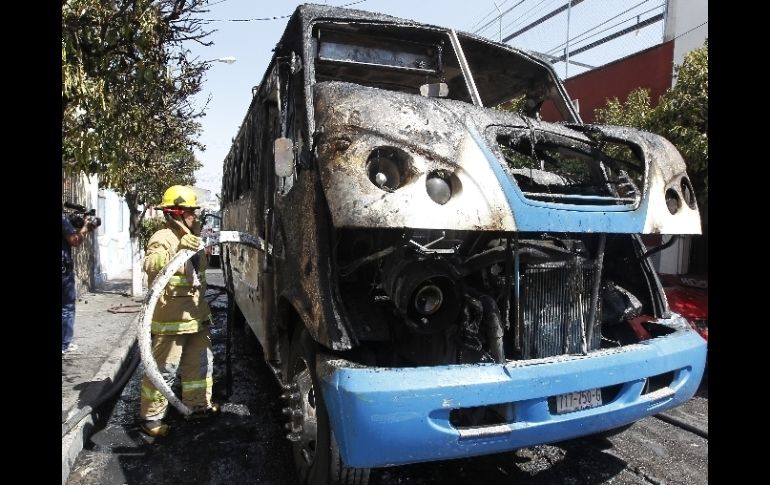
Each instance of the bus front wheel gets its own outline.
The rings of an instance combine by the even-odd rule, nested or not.
[[[367,485],[369,481],[370,469],[348,467],[343,462],[333,433],[331,429],[325,405],[315,369],[315,360],[317,345],[304,327],[295,332],[291,347],[290,354],[287,391],[289,422],[287,426],[292,445],[296,471],[301,485]]]

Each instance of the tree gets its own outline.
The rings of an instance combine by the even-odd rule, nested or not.
[[[653,107],[647,90],[639,88],[630,93],[624,103],[615,98],[609,101],[605,107],[597,110],[595,114],[598,122],[621,125],[632,126],[662,135],[674,144],[683,156],[703,215],[706,216],[708,204],[708,41],[706,40],[703,47],[694,50],[687,54],[681,66],[676,66],[677,81],[660,99],[657,106]]]
[[[619,102],[617,98],[610,100],[606,106],[596,111],[597,122],[632,126],[662,135],[674,144],[681,154],[687,166],[688,173],[698,200],[702,224],[703,237],[694,238],[690,260],[690,271],[707,274],[708,234],[708,39],[703,46],[687,54],[681,66],[676,67],[677,81],[660,99],[656,107],[652,107],[649,92],[641,88],[631,92],[625,103]]]
[[[149,201],[159,201],[163,186],[175,183],[193,183],[193,172],[201,165],[193,156],[194,148],[203,148],[197,140],[200,127],[196,120],[204,113],[192,107],[191,98],[201,90],[202,77],[209,65],[191,58],[183,43],[191,41],[208,45],[204,40],[207,35],[197,15],[206,11],[201,8],[208,0],[64,0],[62,4],[62,163],[66,173],[98,174],[100,187],[113,189],[125,198],[131,215],[130,232],[135,235],[144,212],[137,208]]]
[[[661,134],[670,140],[679,150],[687,164],[688,172],[702,208],[707,211],[708,197],[708,44],[706,39],[704,46],[689,53],[685,58],[682,65],[677,68],[678,75],[676,84],[662,97],[652,116],[652,127],[660,129]]]
[[[652,123],[651,120],[653,108],[650,97],[650,93],[648,89],[638,88],[630,92],[625,102],[621,102],[616,98],[609,100],[606,106],[595,111],[597,122],[627,126],[631,126],[650,131]]]
[[[134,294],[141,292],[137,288],[139,248],[137,238],[147,205],[159,201],[163,190],[172,184],[193,184],[193,172],[201,165],[194,157],[194,148],[204,148],[197,140],[200,128],[197,119],[204,114],[192,105],[192,97],[199,92],[208,63],[192,58],[184,43],[194,41],[208,46],[202,20],[196,16],[207,11],[202,8],[209,0],[62,0],[62,166],[67,174],[98,174],[100,187],[113,189],[125,198],[130,214],[130,232],[134,256]]]

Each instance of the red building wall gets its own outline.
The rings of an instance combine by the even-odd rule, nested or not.
[[[657,105],[659,97],[671,86],[672,78],[674,42],[669,41],[576,76],[567,79],[565,85],[571,99],[579,101],[580,116],[585,123],[594,122],[594,110],[605,106],[608,99],[617,98],[624,102],[629,93],[637,87],[649,88],[653,106]],[[557,120],[561,119],[552,103],[548,102],[541,108],[541,115],[544,120]]]

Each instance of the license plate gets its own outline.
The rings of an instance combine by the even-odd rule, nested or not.
[[[557,396],[556,397],[556,410],[557,414],[572,412],[595,407],[602,405],[601,389],[591,389],[591,390],[569,393]]]

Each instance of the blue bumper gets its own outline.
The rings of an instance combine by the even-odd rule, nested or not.
[[[706,342],[692,330],[679,330],[669,335],[618,349],[597,351],[586,356],[574,355],[524,361],[511,361],[505,364],[477,364],[408,368],[364,367],[345,360],[319,354],[318,361],[322,390],[333,429],[345,464],[354,467],[379,467],[416,462],[449,459],[502,452],[530,446],[569,439],[614,428],[679,405],[691,398],[697,390],[703,374],[706,355]],[[598,407],[557,415],[549,404],[549,397],[572,392],[618,385],[620,389],[614,398]],[[509,420],[501,424],[472,428],[458,428],[449,423],[452,409],[493,405],[510,403],[513,411]],[[647,394],[641,394],[647,377],[673,372],[673,380],[668,386]]]

